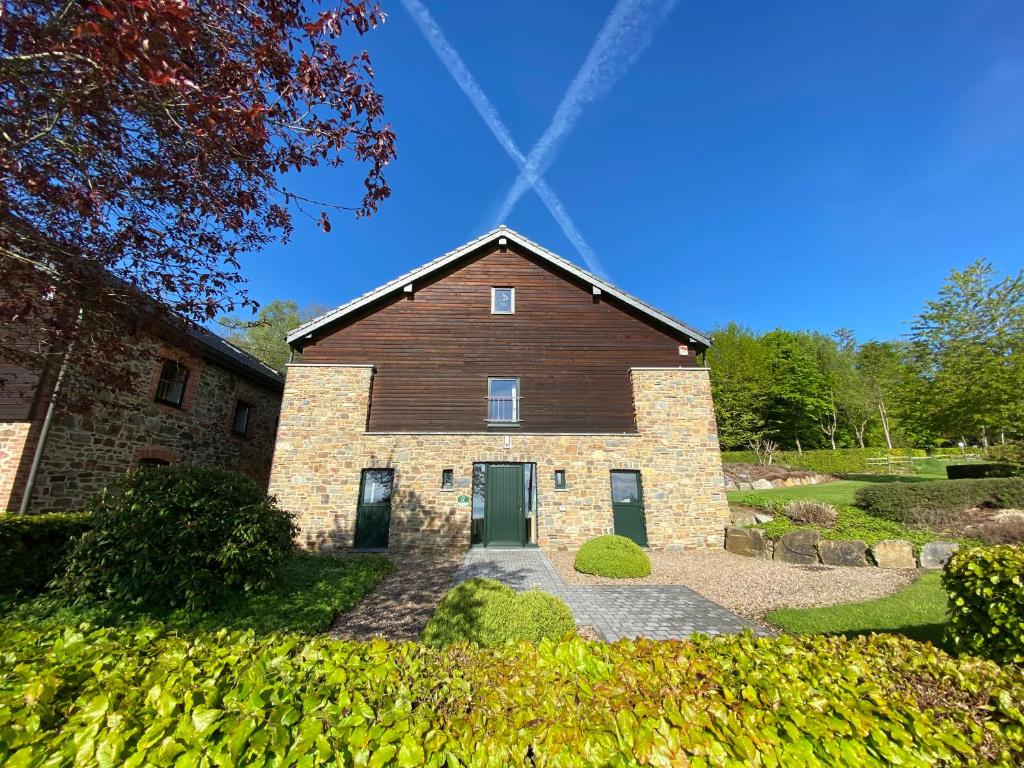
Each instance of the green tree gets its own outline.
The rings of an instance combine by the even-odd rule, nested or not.
[[[820,442],[820,420],[830,407],[828,383],[822,373],[818,358],[818,344],[811,335],[791,332],[778,329],[761,337],[768,353],[768,388],[766,402],[765,418],[768,428],[780,443],[791,445],[801,452],[805,444],[812,446]]]
[[[735,323],[731,323],[712,332],[713,343],[707,355],[720,442],[723,448],[744,448],[764,434],[766,428],[764,416],[768,384],[768,351],[754,332]]]
[[[855,408],[856,418],[864,418],[862,423],[865,428],[871,417],[877,415],[886,447],[890,449],[894,448],[893,435],[894,431],[893,414],[900,399],[899,394],[906,384],[908,371],[902,349],[897,343],[872,341],[862,344],[856,352],[854,364],[857,377],[855,386],[860,405]],[[864,447],[863,431],[858,434],[860,446]]]
[[[300,309],[295,301],[288,300],[275,300],[262,307],[255,321],[248,321],[233,317],[222,317],[218,322],[232,332],[226,337],[228,341],[258,358],[270,366],[283,373],[290,358],[290,350],[285,340],[286,334],[303,323],[323,313],[327,309],[319,305],[313,305]]]
[[[1024,422],[1024,300],[1024,271],[998,280],[996,270],[989,262],[979,259],[962,271],[953,270],[940,289],[938,298],[926,303],[926,308],[915,320],[910,338],[911,361],[921,382],[920,405],[933,429],[949,439],[976,437],[986,448],[995,435],[1002,441],[1009,434],[1019,434]]]

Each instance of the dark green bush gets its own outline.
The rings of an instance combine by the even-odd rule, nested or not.
[[[943,574],[943,584],[949,596],[949,621],[947,630],[951,642],[959,649],[1006,663],[1024,664],[1024,546],[997,546],[962,549],[952,556]]]
[[[947,479],[968,479],[1002,477],[1012,477],[1015,473],[1013,467],[1008,464],[990,463],[972,463],[968,464],[951,464],[946,467]]]
[[[0,595],[34,595],[42,591],[48,583],[63,572],[66,560],[77,539],[89,528],[91,517],[85,513],[58,513],[31,515],[0,515]]]
[[[994,446],[989,449],[986,454],[987,459],[994,462],[1009,465],[1014,476],[1024,476],[1024,442],[1014,442]]]
[[[987,479],[941,480],[911,483],[882,483],[859,489],[856,493],[856,504],[876,516],[899,522],[912,522],[922,520],[936,514],[959,514],[975,507],[1004,508],[1024,508],[1024,478],[989,478]]]
[[[544,638],[557,639],[572,631],[575,625],[571,609],[561,600],[549,594],[535,590],[519,594],[511,588],[493,579],[475,578],[466,581],[451,589],[438,605],[433,616],[424,629],[421,641],[431,646],[441,646],[462,642],[471,642],[481,646],[494,646],[526,640],[538,641]]]
[[[891,766],[1016,765],[1024,758],[1024,676],[1019,669],[972,657],[954,659],[933,647],[889,635],[849,640],[838,637],[698,637],[692,642],[627,641],[611,644],[576,639],[484,649],[463,645],[436,650],[417,644],[364,643],[227,633],[184,636],[162,630],[48,630],[8,624],[0,626],[0,643],[5,657],[0,695],[0,763],[15,766],[303,765],[438,766],[819,765],[876,768]]]
[[[185,608],[191,610],[210,607],[232,592],[260,592],[273,582],[279,565],[292,550],[295,528],[289,514],[279,509],[253,481],[236,473],[185,466],[148,468],[127,475],[120,483],[97,496],[89,507],[94,519],[92,528],[78,541],[60,586],[75,598],[108,600],[130,606],[149,609]]]
[[[614,535],[607,535],[594,538],[584,543],[577,552],[574,565],[576,571],[611,578],[641,578],[650,575],[651,569],[650,559],[640,546],[626,537]]]
[[[888,471],[887,467],[868,464],[867,459],[889,456],[897,457],[926,456],[925,451],[916,449],[871,449],[848,448],[835,450],[779,451],[774,454],[773,464],[794,469],[810,470],[823,474],[856,474]],[[757,454],[752,451],[722,451],[722,462],[727,463],[758,463]]]

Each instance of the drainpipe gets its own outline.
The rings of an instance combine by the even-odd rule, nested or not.
[[[55,405],[61,389],[69,359],[74,347],[74,339],[72,339],[63,357],[56,381],[48,405],[37,443],[26,484],[19,507],[19,514],[26,514],[35,482],[36,477],[45,447],[46,441],[55,409]],[[76,320],[75,329],[78,330],[82,321],[82,310],[80,309]]]

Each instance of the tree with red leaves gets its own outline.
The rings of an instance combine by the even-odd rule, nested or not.
[[[0,327],[0,359],[34,370],[73,341],[79,368],[94,363],[107,383],[115,381],[110,366],[121,343],[174,316],[199,324],[223,312],[255,306],[244,288],[239,257],[290,236],[294,212],[305,214],[329,231],[328,205],[298,197],[280,183],[284,173],[320,165],[336,168],[352,158],[365,167],[364,192],[354,215],[369,216],[390,193],[382,172],[395,154],[393,131],[383,121],[382,99],[373,86],[373,71],[365,50],[346,57],[337,46],[343,31],[363,35],[384,21],[376,2],[345,0],[334,10],[312,12],[299,0],[0,0]]]

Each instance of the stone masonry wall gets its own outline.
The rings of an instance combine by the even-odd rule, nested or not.
[[[268,479],[281,394],[250,381],[210,361],[186,360],[176,350],[161,348],[157,354],[183,360],[191,371],[183,409],[153,402],[161,361],[141,354],[133,365],[138,374],[135,390],[127,392],[101,391],[97,405],[87,414],[72,413],[58,400],[28,512],[79,510],[97,492],[119,476],[137,465],[140,458],[151,457],[241,471],[264,486]],[[235,403],[239,398],[255,405],[247,437],[231,434]]]
[[[728,514],[708,374],[705,369],[634,369],[632,373],[638,434],[520,434],[508,429],[490,434],[468,433],[424,434],[366,433],[366,426],[373,372],[371,367],[297,364],[289,367],[270,485],[282,506],[296,514],[301,529],[300,544],[314,550],[341,550],[352,546],[361,470],[365,468],[394,468],[395,478],[389,546],[392,550],[469,547],[471,507],[457,505],[458,495],[470,495],[473,462],[536,462],[538,471],[538,542],[542,547],[572,549],[591,537],[613,532],[609,472],[614,469],[641,470],[649,545],[655,549],[721,547]],[[454,470],[455,491],[441,490],[441,472],[448,467]],[[567,489],[554,490],[553,471],[566,469]]]

